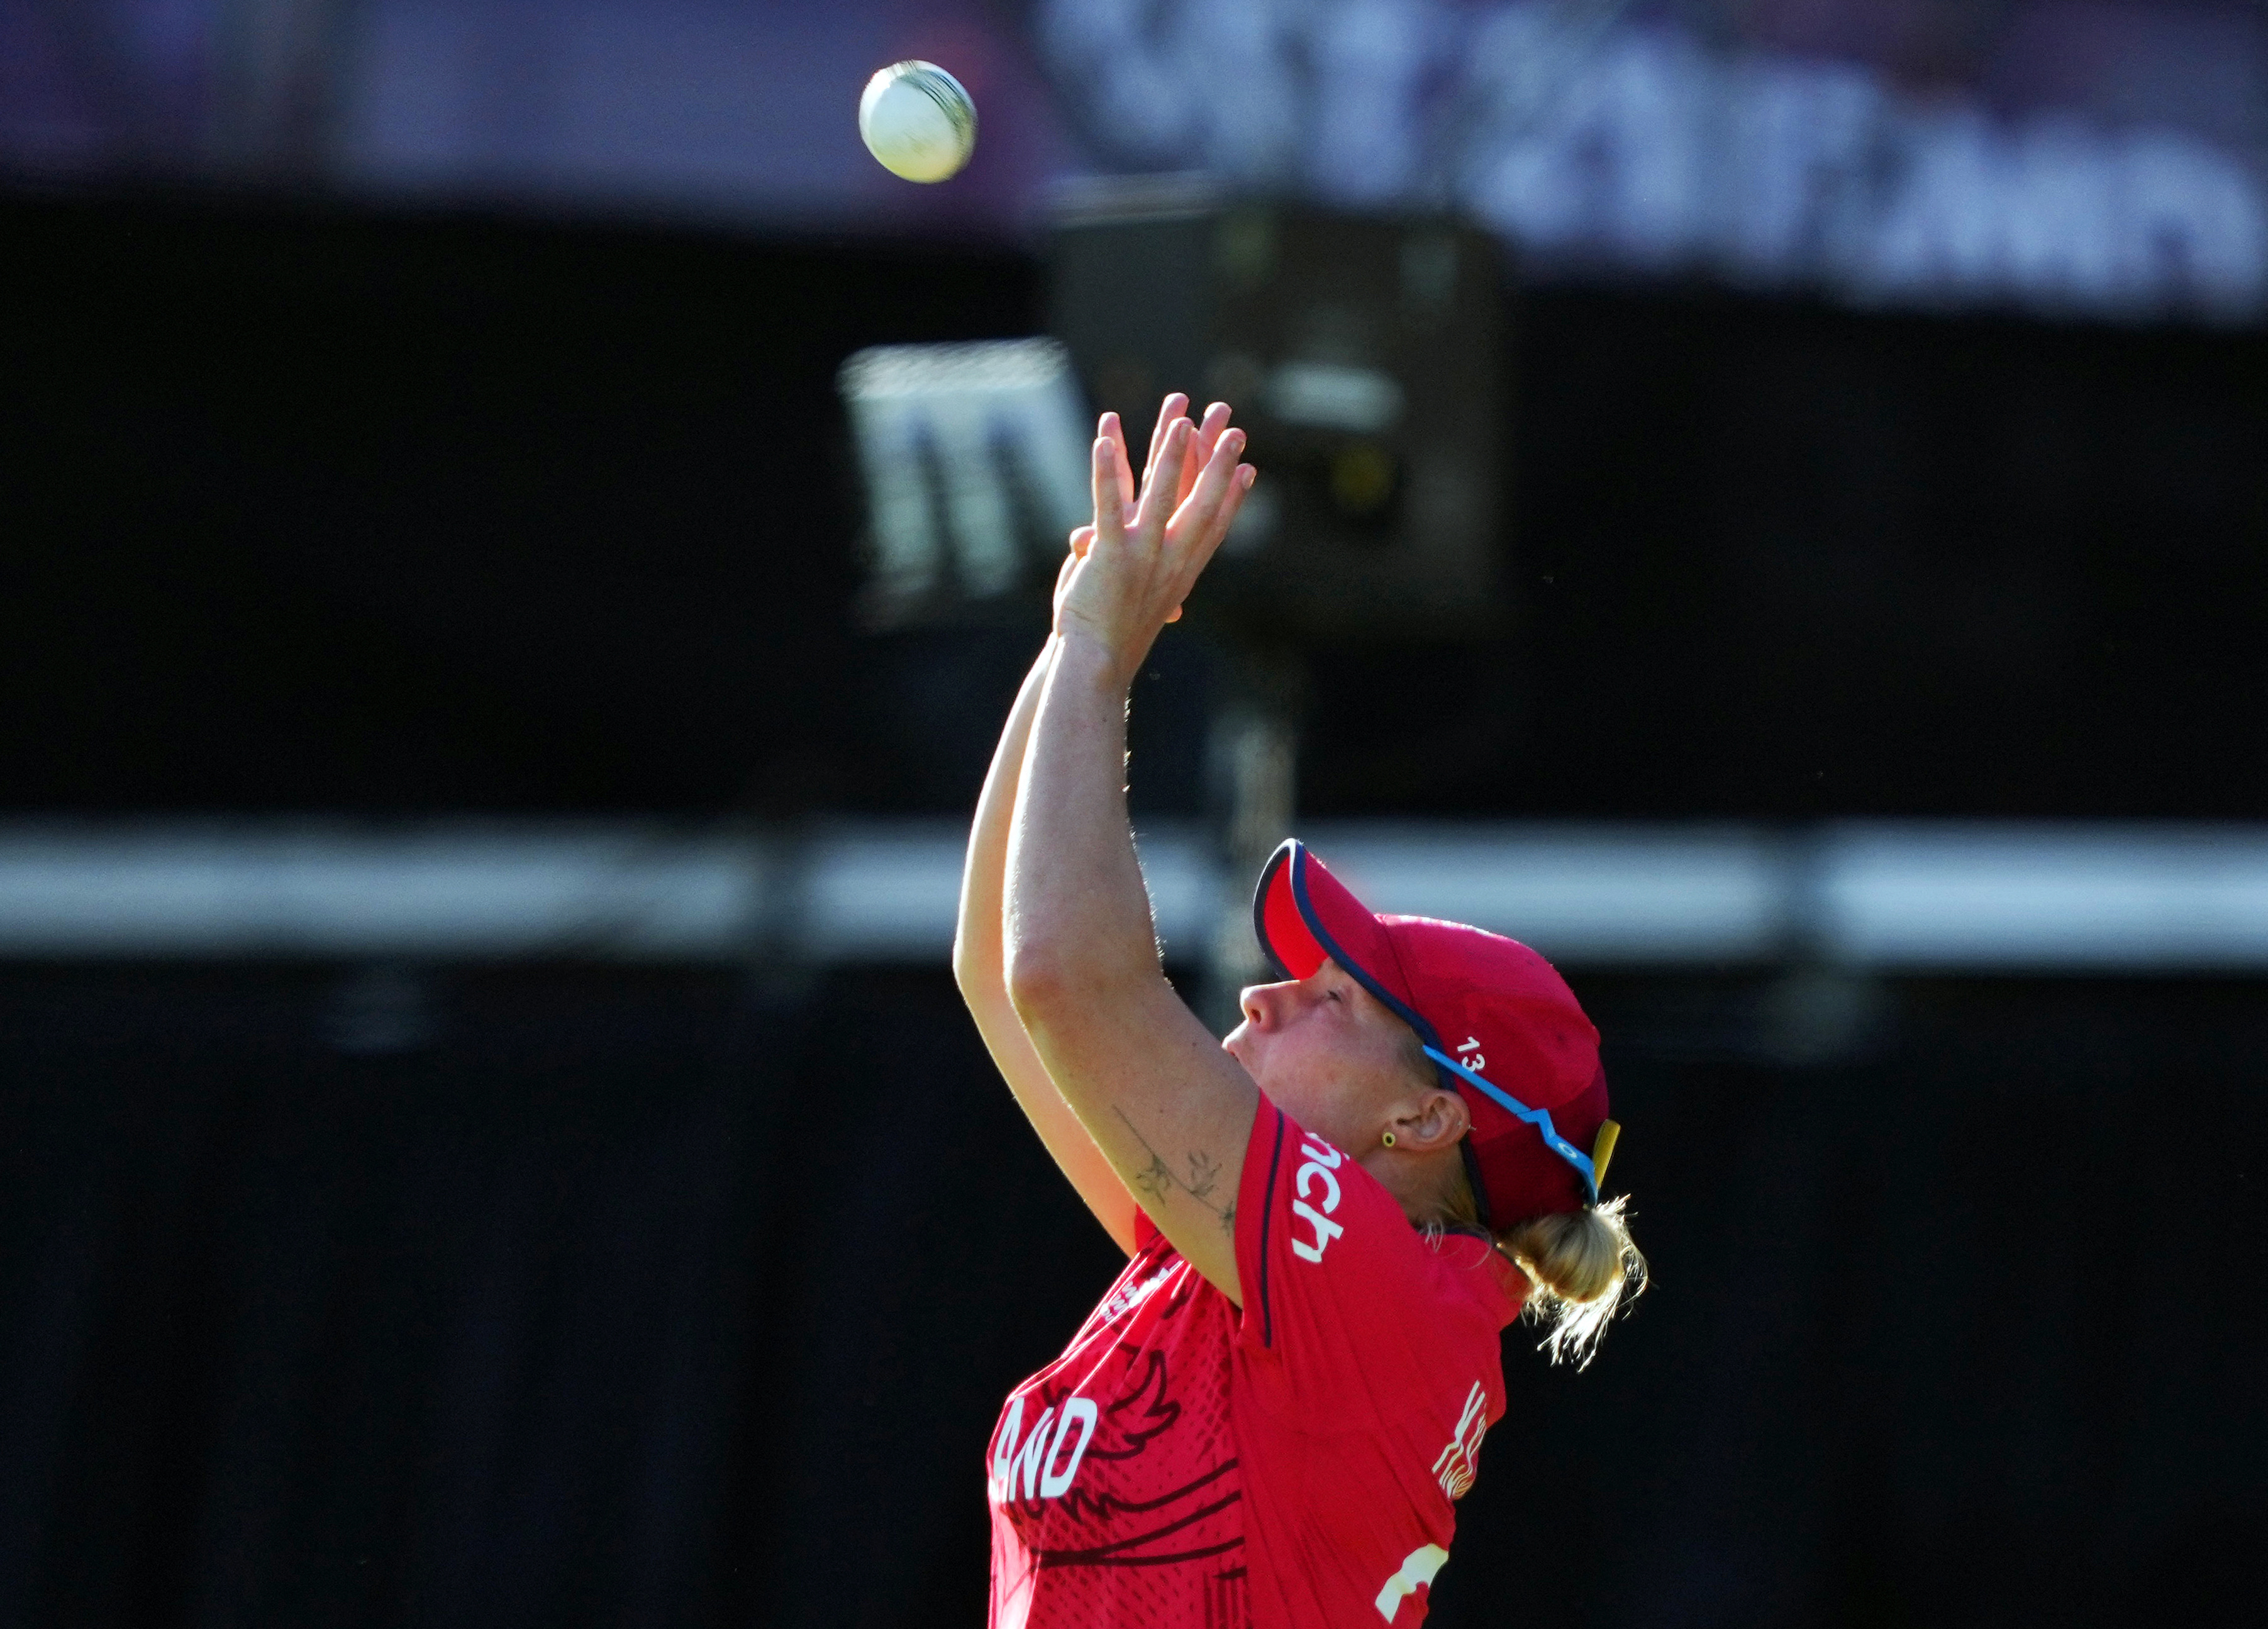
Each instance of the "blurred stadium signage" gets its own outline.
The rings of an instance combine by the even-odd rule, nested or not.
[[[1089,407],[1120,411],[1139,448],[1166,391],[1232,402],[1265,475],[1207,577],[1199,608],[1243,637],[1285,642],[1320,636],[1460,635],[1489,630],[1499,618],[1498,465],[1505,348],[1499,255],[1488,235],[1436,216],[1378,216],[1228,200],[1203,182],[1172,177],[1087,186],[1062,200],[1050,243],[1049,338],[868,348],[848,359],[838,380],[865,490],[869,573],[862,607],[870,627],[949,624],[1022,609],[1052,578],[1065,534],[1091,514],[1087,460]]]
[[[870,624],[891,626],[955,616],[968,606],[998,600],[1054,571],[1068,532],[1093,515],[1086,421],[1064,347],[1050,339],[871,347],[846,360],[838,376],[866,496],[870,575],[863,608]]]
[[[1201,168],[1241,186],[1351,205],[1454,208],[1490,225],[1543,269],[1619,267],[1656,272],[1705,271],[1764,286],[1810,287],[1858,303],[1917,306],[2014,305],[2059,314],[2245,320],[2268,310],[2268,210],[2261,179],[2241,155],[2193,130],[2144,122],[2092,122],[2059,111],[2000,116],[1970,92],[1903,90],[1865,63],[1710,50],[1675,27],[1619,19],[1616,0],[1457,5],[1449,0],[1042,0],[1037,37],[1091,144],[1126,168]]]

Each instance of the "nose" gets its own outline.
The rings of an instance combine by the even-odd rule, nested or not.
[[[1244,1019],[1249,1027],[1259,1029],[1269,1029],[1279,1027],[1285,1014],[1285,1004],[1287,993],[1297,991],[1297,983],[1276,983],[1246,987],[1241,993],[1240,1002]]]

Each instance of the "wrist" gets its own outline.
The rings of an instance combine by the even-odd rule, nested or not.
[[[1122,673],[1116,652],[1099,634],[1075,623],[1055,633],[1057,671],[1101,690],[1124,695],[1130,684],[1130,676]]]

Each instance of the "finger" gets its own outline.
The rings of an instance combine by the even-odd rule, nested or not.
[[[1070,557],[1074,559],[1083,557],[1091,547],[1095,536],[1095,527],[1091,524],[1076,527],[1069,534],[1067,544]]]
[[[1189,398],[1182,393],[1169,393],[1161,404],[1160,421],[1153,434],[1151,459],[1143,474],[1142,486],[1145,492],[1160,479],[1160,471],[1169,468],[1166,455],[1166,442],[1174,424],[1186,424]],[[1168,411],[1174,415],[1170,419],[1165,416]],[[1174,483],[1178,484],[1177,471]],[[1178,494],[1174,501],[1178,504]]]
[[[1123,461],[1117,456],[1117,444],[1106,434],[1097,438],[1092,447],[1092,482],[1095,521],[1090,529],[1094,534],[1089,545],[1097,541],[1116,544],[1123,534],[1123,509],[1119,496]]]
[[[1252,465],[1239,465],[1232,480],[1228,497],[1215,518],[1208,537],[1200,549],[1199,570],[1221,546],[1233,527],[1236,517],[1256,481],[1257,471]]]
[[[1142,477],[1145,486],[1158,465],[1167,435],[1173,423],[1185,416],[1190,401],[1184,393],[1169,393],[1162,399],[1158,417],[1154,425]],[[1133,495],[1129,493],[1129,502],[1132,501]]]
[[[1115,446],[1121,472],[1116,478],[1116,500],[1122,507],[1131,504],[1135,498],[1129,464],[1123,420],[1116,411],[1107,411],[1101,416],[1098,424],[1098,435],[1111,441]]]
[[[1192,440],[1189,453],[1185,458],[1175,500],[1177,505],[1187,498],[1213,453],[1221,436],[1229,427],[1231,410],[1226,402],[1215,402],[1207,409]]]
[[[1185,601],[1226,539],[1245,497],[1250,490],[1256,473],[1250,465],[1239,466],[1228,484],[1227,495],[1208,524],[1196,538],[1186,540],[1176,550],[1174,571],[1180,597]]]
[[[1237,481],[1238,461],[1247,442],[1243,431],[1230,428],[1219,438],[1193,489],[1176,511],[1172,523],[1174,536],[1196,543],[1211,527],[1221,505],[1229,500]]]
[[[1160,466],[1145,484],[1158,485],[1165,490],[1165,512],[1169,519],[1184,498],[1193,468],[1196,428],[1185,415],[1175,422],[1185,431],[1181,438],[1182,451],[1178,459],[1170,459],[1161,451]]]
[[[1135,531],[1146,542],[1154,545],[1161,542],[1176,508],[1174,494],[1177,483],[1152,480],[1145,483],[1135,520]],[[1159,452],[1161,468],[1177,468],[1194,430],[1186,418],[1177,418],[1167,429]]]
[[[1196,489],[1169,526],[1167,548],[1173,571],[1184,598],[1224,540],[1249,483],[1248,467],[1235,463],[1237,434],[1225,436]]]

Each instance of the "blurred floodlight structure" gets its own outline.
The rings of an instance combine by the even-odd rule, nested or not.
[[[958,599],[982,601],[1008,593],[1024,581],[1041,536],[1059,537],[1090,517],[1092,505],[1084,414],[1065,350],[1052,339],[869,348],[850,357],[839,380],[867,497],[873,571],[869,611],[879,621],[895,622]]]

